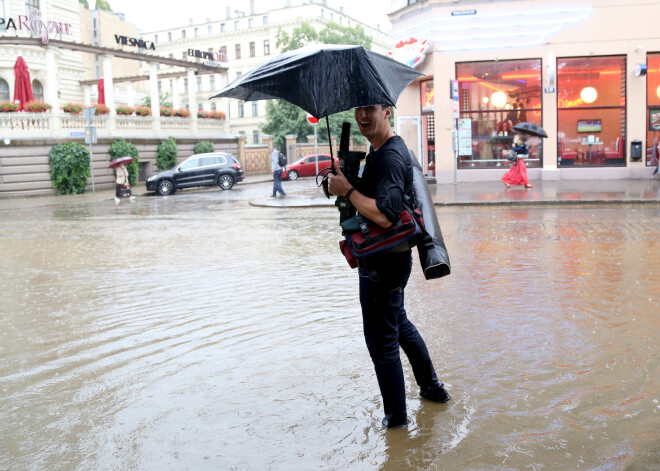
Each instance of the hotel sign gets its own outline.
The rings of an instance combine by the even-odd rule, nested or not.
[[[48,42],[51,34],[67,35],[71,35],[71,24],[51,20],[47,21],[41,17],[40,9],[30,8],[27,15],[19,15],[15,18],[0,18],[0,32],[5,32],[11,29],[15,31],[24,31],[40,35],[43,44]]]
[[[225,53],[222,50],[218,52],[196,50],[192,49],[188,49],[187,54],[190,57],[205,59],[204,65],[217,66],[221,66],[221,62],[227,62],[227,58]]]
[[[129,45],[135,47],[146,49],[155,50],[155,46],[153,42],[141,39],[124,36],[115,34],[114,36],[117,44],[125,45]]]

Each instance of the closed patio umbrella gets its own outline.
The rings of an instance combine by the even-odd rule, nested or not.
[[[15,77],[14,96],[13,98],[15,103],[20,103],[22,110],[25,110],[25,105],[26,103],[34,100],[31,84],[30,76],[27,65],[22,56],[18,56],[14,66]]]
[[[98,98],[97,103],[105,105],[104,83],[104,78],[100,78],[98,84]]]

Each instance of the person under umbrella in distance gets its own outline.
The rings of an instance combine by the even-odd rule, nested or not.
[[[525,159],[529,153],[528,147],[524,144],[522,136],[520,134],[516,134],[513,141],[513,147],[512,151],[517,155],[517,159],[514,164],[507,173],[504,174],[501,178],[507,190],[513,185],[523,185],[527,188],[533,188],[533,185],[529,183],[527,173],[527,168],[525,163]]]
[[[408,320],[404,305],[404,291],[411,272],[412,262],[411,249],[406,247],[405,251],[378,253],[359,260],[359,289],[365,339],[375,370],[383,401],[385,416],[382,422],[388,429],[407,426],[405,382],[399,349],[403,349],[409,360],[422,398],[441,403],[449,401],[450,397],[443,384],[438,381],[426,344],[414,325]],[[390,126],[391,106],[373,105],[355,109],[354,115],[361,134],[369,140],[371,147],[358,187],[352,187],[342,172],[338,163],[334,163],[336,174],[329,177],[328,189],[333,195],[346,197],[362,216],[383,227],[388,227],[397,221],[406,195],[412,197],[413,179],[413,169],[407,146],[401,137],[396,135]]]
[[[271,169],[273,173],[274,184],[273,186],[272,197],[276,197],[278,192],[284,197],[286,196],[286,192],[284,190],[282,186],[281,180],[281,176],[284,168],[280,163],[280,159],[281,153],[277,149],[273,148],[271,155]]]
[[[115,168],[116,176],[116,190],[115,203],[120,203],[120,198],[129,197],[131,202],[135,201],[135,197],[132,194],[131,186],[130,186],[128,170],[126,168],[127,164],[133,161],[133,158],[129,157],[121,157],[111,162],[110,167]]]

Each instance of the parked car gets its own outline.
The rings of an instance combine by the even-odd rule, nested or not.
[[[244,172],[239,161],[232,154],[218,152],[193,155],[171,169],[156,174],[148,178],[146,184],[147,191],[154,191],[161,196],[170,195],[181,189],[204,186],[218,186],[223,190],[230,190],[235,183],[244,180]]]
[[[287,165],[282,174],[282,179],[296,180],[300,177],[311,176],[316,176],[316,155],[307,155],[295,162]],[[318,154],[318,171],[331,166],[331,156],[328,154]]]

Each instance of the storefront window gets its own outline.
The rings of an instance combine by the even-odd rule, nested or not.
[[[460,119],[471,120],[467,123],[471,128],[471,142],[462,142],[459,146],[459,168],[496,168],[509,165],[505,157],[511,147],[515,132],[513,126],[522,122],[530,122],[541,126],[542,120],[541,89],[542,85],[541,74],[542,66],[540,59],[496,61],[457,63],[456,73],[459,83],[459,99]],[[526,143],[530,151],[527,167],[539,167],[542,163],[542,139],[528,136]]]
[[[660,53],[647,55],[647,103],[648,111],[647,116],[646,157],[645,161],[647,166],[657,166],[660,154]]]
[[[557,64],[558,134],[558,166],[624,166],[626,158],[625,144],[626,140],[626,122],[625,105],[626,95],[625,56],[600,57],[558,58]]]

